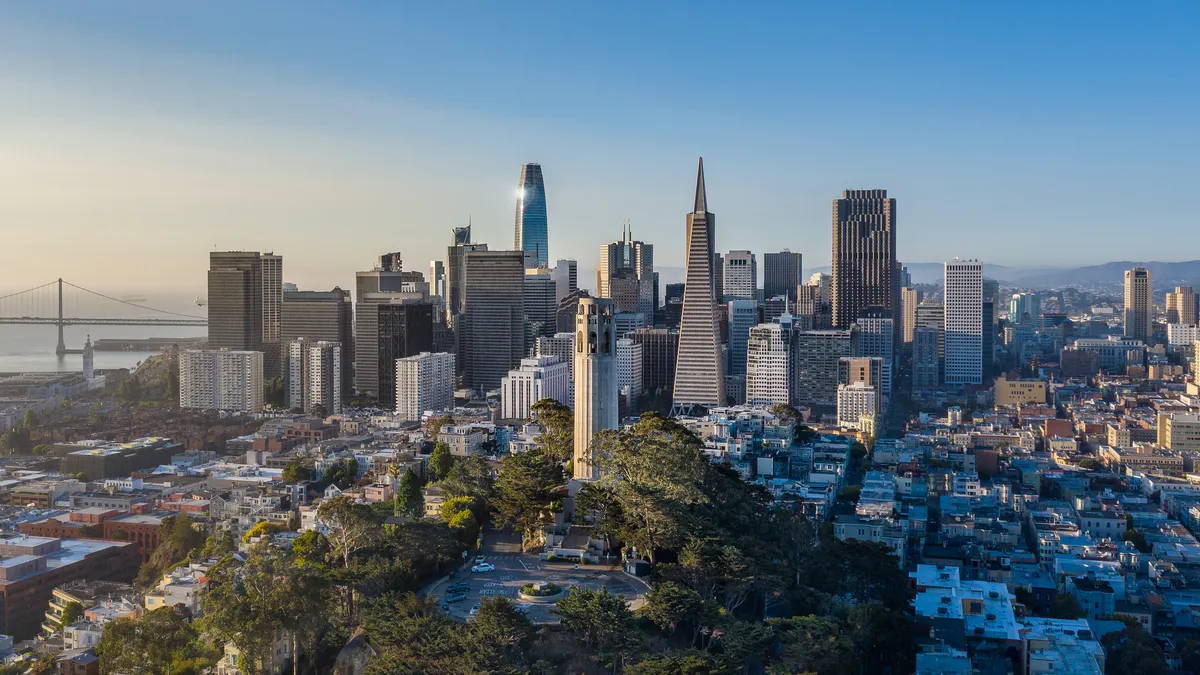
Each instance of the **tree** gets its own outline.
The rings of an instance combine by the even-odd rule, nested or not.
[[[1148,553],[1153,550],[1153,546],[1147,540],[1143,533],[1134,529],[1127,529],[1122,536],[1123,541],[1131,542],[1138,551],[1142,553]]]
[[[426,422],[426,428],[431,439],[437,441],[441,431],[442,427],[455,424],[454,418],[450,415],[443,415],[441,416],[431,416]]]
[[[538,400],[531,408],[532,417],[543,427],[543,431],[536,439],[537,445],[553,460],[562,463],[572,458],[574,451],[574,421],[572,409],[551,398]]]
[[[286,393],[282,377],[276,377],[268,380],[264,383],[263,402],[267,405],[278,408],[282,408],[286,402]]]
[[[399,480],[395,495],[395,514],[400,515],[406,515],[412,517],[420,517],[424,512],[422,487],[414,471],[405,471]]]
[[[1132,620],[1125,620],[1126,626],[1123,630],[1107,634],[1101,639],[1106,655],[1105,672],[1109,675],[1166,675],[1170,672],[1165,661],[1163,649],[1142,627],[1138,621]]]
[[[294,648],[315,644],[327,619],[328,587],[324,579],[310,568],[296,564],[286,551],[264,542],[251,548],[244,565],[236,565],[232,558],[226,558],[208,572],[210,583],[203,600],[204,611],[203,627],[225,641],[234,643],[241,654],[240,665],[242,672],[252,672],[270,664],[276,642],[282,637],[291,636]],[[299,651],[293,659],[294,672],[298,671]]]
[[[284,524],[276,522],[263,520],[257,523],[242,536],[242,542],[247,543],[256,537],[264,536],[269,537],[275,534],[286,531]]]
[[[1091,471],[1100,471],[1103,467],[1101,463],[1095,459],[1089,457],[1082,459],[1079,463],[1079,468]]]
[[[35,411],[31,409],[27,409],[24,414],[21,425],[21,429],[26,430],[36,430],[39,425],[39,419]]]
[[[579,637],[589,649],[595,648],[600,656],[611,663],[613,672],[617,672],[626,659],[635,652],[638,644],[638,635],[635,629],[632,615],[623,596],[610,594],[605,586],[599,590],[574,587],[567,596],[558,602],[552,612],[560,617],[564,628]]]
[[[742,672],[742,668],[735,668],[720,662],[710,653],[698,650],[689,650],[681,652],[673,652],[651,656],[638,663],[626,667],[624,671],[625,675],[731,675]]]
[[[341,559],[344,568],[349,569],[353,555],[370,544],[374,534],[375,525],[368,506],[355,503],[352,498],[342,495],[323,501],[318,508],[317,518],[327,529],[326,537],[330,545],[332,553]]]
[[[526,616],[518,611],[514,603],[507,598],[496,596],[484,597],[476,616],[470,627],[470,639],[486,645],[496,652],[492,658],[512,667],[520,665],[526,661],[524,650],[534,635],[534,627]]]
[[[1086,616],[1086,612],[1082,609],[1077,601],[1073,596],[1063,593],[1058,593],[1052,600],[1049,614],[1051,618],[1064,619],[1078,619]]]
[[[864,671],[868,673],[884,673],[904,675],[915,671],[915,647],[912,623],[905,612],[887,608],[877,603],[857,604],[850,610],[848,618],[849,635]]]
[[[435,445],[428,462],[428,466],[431,481],[438,481],[443,479],[448,476],[454,464],[455,459],[446,443],[438,441]]]
[[[285,483],[296,483],[304,481],[311,480],[311,469],[302,461],[298,459],[289,462],[282,472],[282,478]]]
[[[151,559],[141,566],[136,582],[144,588],[152,586],[157,583],[167,569],[187,559],[194,550],[201,549],[205,544],[207,536],[204,531],[196,528],[196,523],[189,515],[182,514],[163,518],[159,528],[159,545],[151,555]]]
[[[214,656],[198,641],[196,630],[170,608],[164,607],[148,612],[139,618],[120,618],[105,624],[102,635],[95,649],[101,673],[120,673],[124,675],[159,675],[166,672],[177,673],[182,672],[181,665],[190,664],[195,672],[199,672],[198,668],[213,662]]]
[[[819,673],[823,675],[852,675],[859,669],[853,643],[843,632],[834,618],[810,616],[787,619],[772,619],[767,623],[774,631],[780,646],[768,669],[767,673]]]
[[[503,519],[503,526],[512,525],[529,540],[534,539],[543,525],[554,522],[550,510],[556,491],[566,483],[566,477],[560,463],[537,447],[527,452],[511,455],[503,460],[495,484],[495,499],[492,505]]]
[[[67,603],[64,608],[63,613],[58,622],[57,629],[61,630],[78,620],[83,616],[84,610],[83,606],[79,603],[72,600]]]
[[[661,582],[653,585],[646,596],[646,604],[641,611],[641,615],[670,634],[674,633],[679,624],[697,620],[702,610],[703,601],[695,590],[670,582]]]
[[[487,503],[491,497],[494,481],[491,469],[486,460],[476,454],[456,461],[446,477],[438,484],[449,497],[468,496],[479,499],[483,503]]]

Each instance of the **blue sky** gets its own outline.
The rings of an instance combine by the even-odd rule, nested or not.
[[[477,238],[497,248],[510,245],[519,164],[540,161],[547,180],[551,256],[579,258],[582,279],[591,280],[600,243],[619,237],[622,220],[631,219],[635,236],[655,244],[659,265],[680,266],[697,156],[704,155],[710,207],[718,216],[718,247],[802,251],[806,267],[828,264],[830,201],[844,188],[887,188],[898,201],[900,258],[933,262],[959,256],[1018,266],[1076,265],[1119,259],[1197,259],[1196,209],[1191,203],[1200,174],[1200,53],[1191,30],[1200,17],[1196,3],[912,3],[252,2],[156,3],[8,2],[0,10],[0,232],[0,288],[35,285],[60,275],[91,287],[203,287],[207,250],[272,249],[285,256],[285,277],[307,287],[344,286],[381,251],[402,250],[407,268],[427,269],[428,259],[444,257],[449,228],[473,218]]]

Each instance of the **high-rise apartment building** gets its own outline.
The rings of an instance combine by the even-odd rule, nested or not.
[[[434,304],[422,300],[402,300],[366,305],[362,311],[375,311],[377,318],[376,322],[377,332],[373,341],[379,406],[392,409],[396,404],[395,360],[433,351],[434,341]]]
[[[723,293],[724,299],[757,299],[757,265],[755,256],[752,252],[745,250],[733,250],[724,256],[723,283]]]
[[[795,302],[798,286],[802,284],[802,257],[800,253],[792,253],[787,248],[780,252],[769,252],[763,254],[763,284],[764,298],[771,298],[782,295],[787,297],[790,301]]]
[[[518,368],[510,371],[501,384],[501,418],[511,420],[521,420],[529,417],[531,407],[540,400],[550,398],[564,405],[570,405],[572,384],[569,364],[553,356],[539,356],[522,359]]]
[[[643,362],[642,373],[644,389],[655,395],[660,389],[667,393],[672,390],[675,373],[678,344],[678,332],[662,328],[640,328],[628,334],[628,337],[641,346]]]
[[[348,396],[353,390],[354,315],[352,298],[349,292],[336,287],[330,291],[288,291],[284,293],[281,309],[281,341],[285,344],[302,338],[341,344],[341,355],[342,393]]]
[[[960,386],[982,383],[982,344],[983,340],[982,265],[978,261],[956,259],[945,263],[944,272],[944,370],[943,381],[948,385]]]
[[[214,252],[210,252],[210,268],[208,272],[208,346],[213,349],[261,351],[263,347],[263,274],[261,254],[257,252]]]
[[[876,388],[861,382],[856,382],[852,384],[839,384],[837,392],[837,415],[838,425],[843,428],[867,431],[872,431],[879,413],[879,395]]]
[[[451,354],[423,352],[419,354],[395,360],[395,410],[400,421],[419,421],[426,411],[441,411],[453,408],[456,375],[455,356]]]
[[[759,405],[792,404],[792,383],[794,364],[794,334],[791,315],[783,314],[777,322],[760,324],[751,329],[748,340],[745,388],[745,403]]]
[[[923,295],[922,291],[912,288],[902,288],[901,293],[902,341],[906,344],[911,344],[913,337],[913,332],[916,326],[916,307],[923,299]]]
[[[180,408],[186,408],[257,413],[263,410],[263,354],[259,351],[220,349],[193,349],[181,351],[179,356]]]
[[[896,363],[894,341],[896,334],[892,312],[883,308],[866,308],[855,323],[858,329],[855,334],[856,344],[853,352],[860,357],[876,357],[881,360],[882,368],[879,382],[881,401],[891,396]]]
[[[860,382],[878,389],[881,385],[883,377],[883,360],[878,357],[855,356],[841,357],[838,362],[838,384],[851,384]]]
[[[343,362],[342,343],[302,338],[288,342],[285,359],[287,402],[289,408],[302,410],[307,413],[321,412],[325,415],[340,414],[343,408]]]
[[[723,404],[725,375],[722,362],[718,322],[717,289],[714,271],[715,216],[707,210],[707,205],[702,158],[698,167],[697,184],[693,212],[687,215],[685,284],[673,402],[675,408],[688,408],[692,405],[714,406]]]
[[[1151,337],[1153,330],[1153,303],[1152,298],[1153,286],[1151,272],[1144,268],[1136,267],[1125,272],[1124,297],[1124,326],[1123,333],[1125,337],[1146,341]]]
[[[899,300],[898,271],[896,256],[896,200],[888,197],[885,189],[870,190],[844,190],[842,198],[833,201],[833,231],[831,295],[832,322],[835,328],[846,329],[857,319],[863,309],[870,307],[882,307],[895,310]]]
[[[371,270],[356,272],[354,360],[354,386],[359,394],[377,397],[391,407],[393,387],[380,384],[381,373],[387,370],[383,377],[390,384],[394,377],[394,365],[392,359],[432,350],[432,321],[430,325],[430,343],[420,342],[418,349],[389,358],[390,350],[381,362],[381,337],[384,333],[379,324],[380,314],[374,307],[385,304],[428,303],[428,285],[422,273],[417,271],[403,271],[401,253],[389,253],[381,255]]]
[[[735,299],[727,301],[728,342],[729,363],[727,370],[728,375],[746,375],[746,366],[747,342],[750,329],[759,323],[759,316],[758,303],[751,299]]]
[[[912,387],[915,392],[936,389],[940,386],[940,377],[939,341],[941,336],[941,331],[938,327],[918,325],[914,330],[913,339],[913,374]]]
[[[819,330],[798,332],[795,337],[796,348],[792,387],[793,403],[797,405],[832,407],[836,405],[839,361],[842,357],[853,356],[854,334],[852,330]]]
[[[520,251],[470,251],[465,255],[464,306],[459,319],[459,354],[463,364],[463,382],[465,386],[484,392],[499,388],[501,380],[524,356],[524,254]]]
[[[592,454],[592,439],[598,432],[617,428],[619,421],[619,410],[616,353],[617,336],[612,319],[614,308],[610,300],[585,298],[580,300],[577,314],[574,377],[574,456],[573,460],[574,478],[581,480],[595,480],[600,476]]]
[[[605,244],[600,247],[600,256],[597,271],[597,297],[612,299],[619,312],[641,312],[652,321],[654,311],[654,280],[653,245],[633,240],[630,226],[624,225],[622,239]]]
[[[535,263],[526,267],[548,266],[548,224],[546,196],[541,166],[535,163],[527,163],[521,168],[516,206],[514,248],[527,254]]]
[[[1167,324],[1197,325],[1197,296],[1191,286],[1176,286],[1174,291],[1166,294],[1165,310]]]

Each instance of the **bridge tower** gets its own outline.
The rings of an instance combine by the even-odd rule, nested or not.
[[[63,280],[59,277],[57,281],[58,295],[58,313],[57,318],[58,340],[56,351],[56,355],[61,357],[67,353],[67,349],[65,345],[64,334],[63,307]]]

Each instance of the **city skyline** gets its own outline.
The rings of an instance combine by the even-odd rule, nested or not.
[[[572,26],[548,46],[567,50],[562,63],[541,63],[548,81],[541,92],[523,92],[533,113],[518,116],[513,93],[487,81],[506,57],[474,74],[464,71],[504,33],[482,28],[515,22],[498,8],[483,8],[458,37],[474,38],[468,52],[444,61],[427,53],[428,73],[401,67],[451,30],[451,19],[435,10],[378,9],[374,22],[298,9],[274,29],[295,38],[321,21],[345,30],[303,53],[290,48],[271,55],[239,33],[226,44],[215,36],[233,27],[215,14],[180,6],[149,13],[118,3],[66,12],[47,6],[4,7],[0,20],[16,29],[0,48],[0,72],[24,105],[1,113],[9,128],[18,130],[0,164],[13,189],[0,196],[0,220],[22,224],[10,242],[23,251],[0,284],[16,287],[58,262],[109,288],[156,286],[199,289],[204,252],[215,250],[279,250],[303,288],[344,287],[376,250],[403,249],[413,270],[439,258],[445,232],[473,217],[477,239],[497,248],[511,236],[514,169],[535,160],[552,173],[550,257],[588,260],[605,233],[625,218],[659,249],[663,268],[683,267],[673,198],[688,191],[685,167],[698,153],[710,158],[710,178],[722,187],[724,228],[716,249],[798,250],[813,267],[827,264],[826,204],[841,190],[884,186],[905,205],[905,233],[898,239],[898,259],[933,262],[978,252],[961,250],[963,237],[988,238],[988,261],[1021,266],[1167,258],[1148,241],[1115,246],[1120,229],[1151,221],[1166,236],[1187,236],[1188,218],[1149,196],[1184,190],[1194,179],[1195,140],[1185,126],[1196,95],[1169,84],[1194,68],[1196,58],[1171,37],[1195,8],[1072,16],[1073,29],[1048,42],[1045,26],[1060,25],[1067,8],[1036,7],[1037,19],[1014,24],[993,8],[958,9],[935,28],[929,12],[874,6],[879,25],[896,23],[927,45],[884,62],[870,97],[890,94],[888,112],[835,117],[811,111],[845,71],[896,51],[902,30],[880,34],[872,47],[829,70],[805,65],[803,85],[754,89],[830,46],[811,28],[841,18],[837,9],[774,9],[779,29],[756,17],[753,30],[799,30],[812,40],[766,41],[742,58],[705,55],[686,65],[671,56],[682,34],[724,37],[737,46],[750,40],[750,19],[710,12],[683,18],[685,31],[665,29],[680,13],[649,9],[640,16],[653,40],[606,66],[599,57],[613,53],[596,29],[576,28],[578,8],[558,8],[538,20],[541,27]],[[989,19],[1020,32],[1057,65],[1042,72],[1028,59],[1003,59]],[[424,20],[430,33],[372,53],[372,24],[407,23]],[[724,103],[703,111],[681,108],[674,96],[702,82]],[[275,17],[256,7],[234,13],[250,34]],[[88,263],[124,255],[144,257],[146,265],[113,271]],[[961,216],[981,190],[1004,197],[965,221]],[[618,81],[615,72],[635,59],[650,64],[647,75]],[[748,59],[781,64],[739,83]],[[1162,96],[1114,98],[1114,91],[1160,87]],[[177,238],[177,250],[155,251],[163,228]],[[639,118],[597,102],[625,98]],[[810,110],[785,122],[775,110]],[[584,69],[586,79],[568,82],[570,69]],[[842,91],[850,106],[867,95]],[[1029,236],[1041,244],[1026,257]],[[1127,47],[1102,52],[1093,43]],[[986,237],[1002,227],[1013,236]]]

